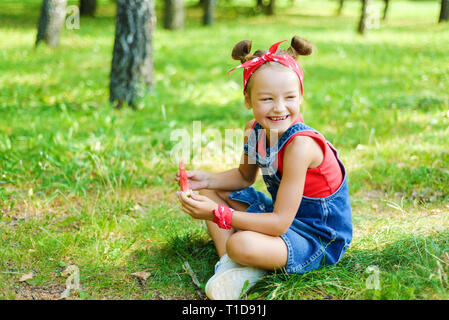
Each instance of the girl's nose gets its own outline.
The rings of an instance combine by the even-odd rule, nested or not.
[[[285,105],[285,101],[281,99],[281,100],[276,101],[274,108],[275,111],[281,111],[285,110],[286,106]]]

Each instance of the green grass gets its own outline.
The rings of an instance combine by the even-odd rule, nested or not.
[[[82,18],[80,30],[63,30],[59,48],[33,47],[40,4],[37,0],[20,1],[3,1],[0,10],[0,298],[9,299],[25,297],[58,298],[65,286],[61,271],[72,262],[79,267],[82,289],[74,299],[201,299],[205,296],[196,288],[183,265],[187,260],[203,285],[212,274],[217,257],[212,243],[200,223],[182,213],[174,195],[178,187],[173,180],[178,163],[169,154],[175,143],[170,140],[171,131],[182,128],[192,132],[192,121],[200,120],[203,133],[210,129],[242,129],[252,115],[243,105],[241,93],[241,74],[234,72],[228,77],[225,73],[237,64],[229,57],[233,45],[243,39],[252,39],[254,48],[266,48],[273,43],[297,34],[313,42],[316,48],[313,55],[300,60],[305,76],[305,100],[302,111],[306,123],[320,131],[337,147],[348,170],[355,232],[351,247],[339,264],[303,275],[286,276],[280,272],[267,276],[247,295],[251,299],[448,299],[449,204],[449,139],[449,66],[446,61],[449,50],[449,24],[436,24],[439,2],[393,1],[388,20],[362,38],[355,33],[360,2],[348,1],[341,17],[334,16],[336,1],[301,1],[291,8],[288,1],[282,2],[277,16],[267,17],[252,10],[253,1],[225,2],[217,8],[217,23],[212,27],[201,27],[201,9],[189,7],[184,31],[171,32],[161,29],[161,9],[158,5],[159,22],[154,38],[155,89],[141,100],[138,111],[113,109],[108,103],[108,86],[114,31],[114,4],[109,1],[101,1],[97,18]],[[217,172],[233,167],[212,155],[196,167]],[[379,267],[380,290],[367,288],[368,266]],[[130,275],[138,271],[150,272],[151,276],[144,282]],[[26,284],[18,281],[22,275],[33,271],[33,278]],[[263,182],[259,179],[255,186],[263,191]],[[205,138],[202,143],[205,150],[208,142]]]

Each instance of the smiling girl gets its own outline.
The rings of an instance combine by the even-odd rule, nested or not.
[[[303,91],[303,73],[296,61],[297,55],[309,55],[313,51],[310,43],[296,36],[292,39],[290,48],[285,51],[278,48],[283,41],[272,45],[268,51],[258,50],[251,55],[251,42],[246,40],[236,44],[232,53],[233,58],[243,63],[236,68],[243,68],[245,106],[253,111],[254,118],[246,124],[243,156],[239,168],[219,173],[209,173],[196,170],[186,172],[191,188],[200,191],[189,198],[182,192],[177,193],[183,209],[195,219],[204,219],[220,258],[215,267],[215,273],[206,285],[206,294],[211,299],[238,299],[243,288],[248,289],[268,271],[283,269],[288,273],[304,273],[339,261],[349,246],[352,238],[351,210],[346,171],[336,149],[316,130],[304,124],[300,113]],[[252,187],[260,169],[271,198]]]

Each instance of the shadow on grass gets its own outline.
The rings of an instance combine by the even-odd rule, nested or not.
[[[151,250],[151,254],[144,252],[135,252],[135,256],[139,260],[139,264],[150,266],[149,270],[151,271],[152,275],[153,286],[161,290],[169,288],[171,292],[176,292],[176,296],[185,295],[184,298],[205,299],[204,287],[208,279],[213,275],[214,265],[218,258],[213,244],[211,240],[204,236],[202,232],[197,232],[185,230],[170,236],[167,241]],[[203,289],[198,288],[184,264],[188,263]]]
[[[310,272],[303,275],[279,273],[274,273],[261,280],[250,292],[248,297],[283,300],[300,299],[432,299],[436,296],[440,299],[447,298],[449,284],[445,277],[449,271],[449,261],[447,255],[447,249],[449,245],[449,231],[439,231],[426,235],[418,235],[412,234],[392,242],[387,243],[375,249],[350,249],[338,264]],[[378,276],[379,284],[377,288],[372,286],[371,278]],[[379,271],[376,275],[372,272],[373,268]],[[361,245],[357,238],[355,246]]]
[[[449,244],[449,231],[444,230],[422,235],[411,234],[405,237],[383,244],[374,249],[357,249],[363,245],[363,239],[355,239],[354,248],[349,250],[337,265],[326,267],[301,275],[294,274],[288,275],[281,271],[271,273],[258,282],[247,294],[247,299],[267,299],[286,300],[309,299],[426,299],[436,296],[444,298],[449,285],[443,276],[449,272],[449,262],[447,255]],[[196,299],[204,299],[204,293],[196,287],[190,275],[183,265],[188,262],[203,287],[213,272],[213,266],[217,258],[212,242],[201,235],[190,231],[174,235],[164,244],[153,251],[151,255],[146,257],[146,263],[155,266],[152,272],[158,280],[160,286],[174,285],[182,289],[185,295],[192,296]],[[373,275],[372,269],[378,270],[379,288],[369,287],[369,277]]]

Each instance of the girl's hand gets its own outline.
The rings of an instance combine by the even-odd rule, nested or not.
[[[218,204],[213,201],[206,196],[196,194],[192,192],[191,197],[187,197],[185,193],[177,190],[177,194],[182,206],[183,211],[187,213],[191,216],[196,219],[209,220],[213,221],[214,217],[213,210],[218,208]]]
[[[193,190],[207,189],[209,184],[209,175],[208,173],[196,170],[191,170],[193,171],[186,171],[190,188]],[[178,170],[176,174],[176,175],[175,179],[178,183],[180,179],[180,171]]]

